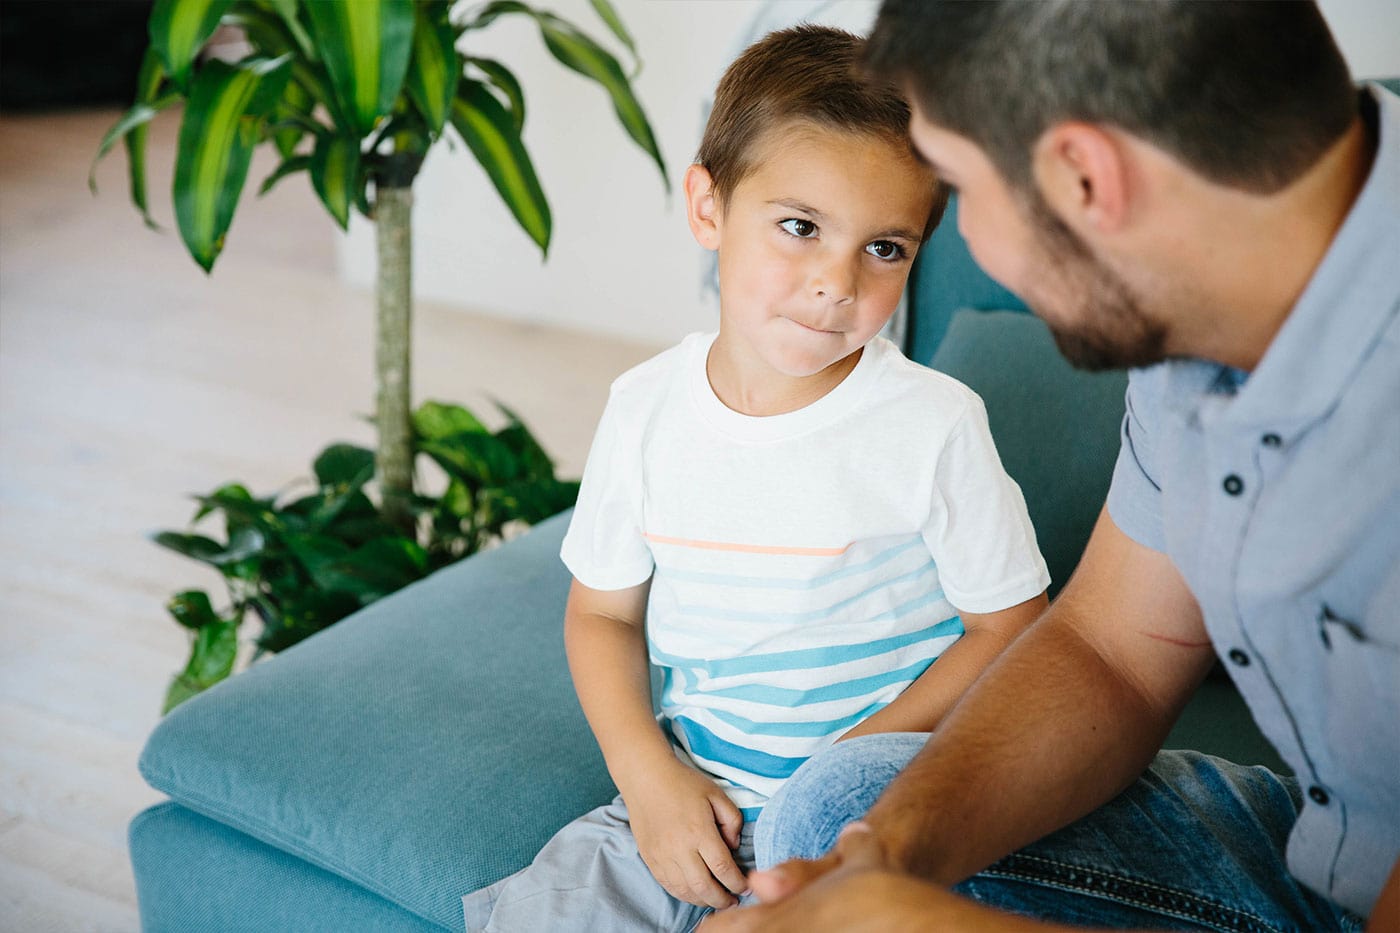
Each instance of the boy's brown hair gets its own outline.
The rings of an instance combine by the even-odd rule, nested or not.
[[[720,81],[695,161],[709,172],[718,202],[723,206],[741,180],[752,171],[755,145],[769,131],[788,122],[801,121],[828,129],[877,137],[907,149],[910,108],[895,86],[873,82],[861,77],[860,63],[863,39],[840,29],[807,24],[773,32],[750,47],[729,66]],[[947,188],[936,181],[934,204],[924,230],[925,241],[939,222],[947,201]]]

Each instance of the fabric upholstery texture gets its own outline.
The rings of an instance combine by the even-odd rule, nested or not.
[[[1029,311],[1020,299],[985,273],[976,263],[958,230],[958,198],[956,194],[951,197],[943,218],[928,242],[919,252],[908,285],[908,318],[906,324],[905,353],[916,362],[927,364],[939,347],[956,313],[965,309]]]
[[[555,830],[576,816],[612,799],[616,793],[574,697],[563,652],[560,624],[570,578],[556,556],[568,514],[551,519],[520,539],[441,572],[227,681],[173,711],[153,733],[139,764],[147,781],[185,807],[347,879],[434,923],[454,927],[461,922],[460,896],[524,866]]]
[[[356,884],[169,801],[148,809],[133,820],[129,832],[130,853],[140,886],[140,918],[144,933],[189,933],[194,930],[223,933],[268,933],[275,930],[320,933],[372,930],[378,933],[427,933],[453,927],[430,923]]]

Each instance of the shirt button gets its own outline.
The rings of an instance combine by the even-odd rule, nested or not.
[[[1282,440],[1278,434],[1274,433],[1268,433],[1262,436],[1261,442],[1264,446],[1272,448],[1277,448],[1281,446]]]
[[[1328,804],[1330,800],[1329,794],[1320,786],[1314,785],[1308,789],[1308,796],[1316,803],[1324,806]]]
[[[1240,649],[1236,648],[1229,651],[1228,656],[1231,662],[1241,667],[1247,667],[1250,663],[1250,659],[1247,653]]]
[[[1241,494],[1244,488],[1243,480],[1237,474],[1229,474],[1224,480],[1222,485],[1226,493],[1232,496],[1237,496]]]

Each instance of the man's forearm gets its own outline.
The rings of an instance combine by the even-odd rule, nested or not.
[[[1164,714],[1115,673],[1079,635],[1057,605],[996,661],[937,729],[927,744],[866,816],[895,863],[916,874],[944,884],[956,883],[1009,853],[1069,823],[1115,796],[1144,770],[1169,729],[1175,713]]]

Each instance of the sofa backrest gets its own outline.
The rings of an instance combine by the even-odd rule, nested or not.
[[[1059,354],[1045,325],[1026,310],[1026,305],[980,270],[958,232],[954,198],[942,223],[920,253],[910,279],[905,349],[910,358],[956,377],[977,392],[986,404],[990,425],[1006,470],[1020,485],[1052,576],[1051,595],[1057,593],[1073,570],[1104,501],[1119,445],[1119,432],[1124,408],[1125,372],[1085,373],[1073,369]]]

